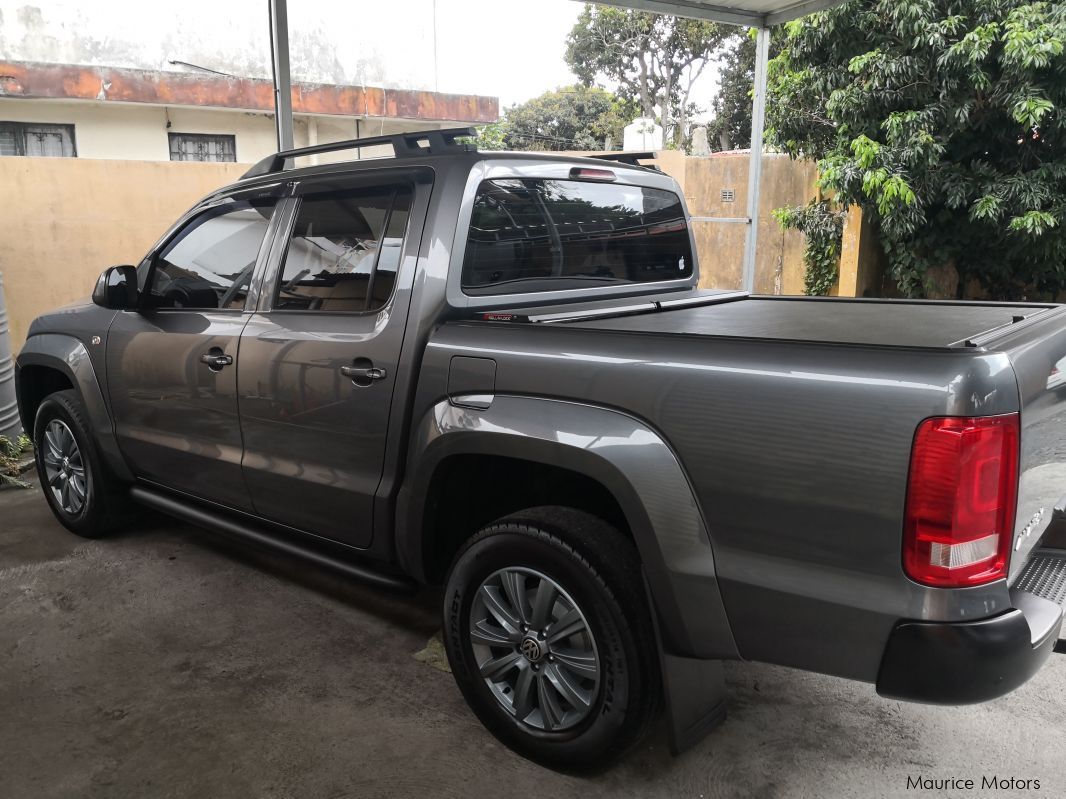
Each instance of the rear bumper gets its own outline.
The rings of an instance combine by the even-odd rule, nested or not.
[[[876,687],[879,694],[890,698],[927,703],[957,705],[986,701],[1003,695],[1019,687],[1037,672],[1056,647],[1062,624],[1063,610],[1057,603],[1017,589],[1011,591],[1012,609],[992,618],[963,623],[944,623],[902,621],[892,630],[880,667]]]

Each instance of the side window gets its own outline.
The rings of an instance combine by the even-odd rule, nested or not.
[[[411,204],[411,188],[404,186],[389,186],[325,195],[310,195],[301,201],[276,290],[273,307],[280,310],[313,310],[351,312],[375,311],[383,307],[392,296]]]
[[[267,230],[274,203],[241,201],[210,210],[192,220],[157,255],[148,277],[147,304],[156,308],[216,309],[243,309],[253,270]]]
[[[31,156],[76,157],[74,124],[57,124],[10,122],[0,122],[0,156]]]

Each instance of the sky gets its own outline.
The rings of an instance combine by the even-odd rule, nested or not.
[[[501,109],[575,81],[564,61],[565,39],[582,8],[582,3],[566,0],[289,0],[290,52],[293,80],[358,84],[499,96]],[[183,61],[242,76],[270,77],[270,40],[266,0],[183,0],[179,4],[123,0],[0,0],[0,58],[154,69],[188,70],[174,61]],[[716,70],[708,68],[694,92],[694,100],[707,107],[716,91]]]

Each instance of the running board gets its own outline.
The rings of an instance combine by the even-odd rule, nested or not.
[[[417,590],[418,584],[409,578],[384,573],[331,555],[325,552],[287,540],[264,529],[209,509],[187,503],[171,496],[136,485],[130,492],[131,498],[141,504],[200,527],[265,548],[291,556],[376,587],[399,592],[412,593]]]

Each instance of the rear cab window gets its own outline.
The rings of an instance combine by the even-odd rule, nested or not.
[[[475,195],[460,284],[467,295],[492,295],[574,289],[684,279],[693,275],[694,262],[683,206],[679,197],[668,190],[632,185],[559,179],[509,178],[482,181]]]

